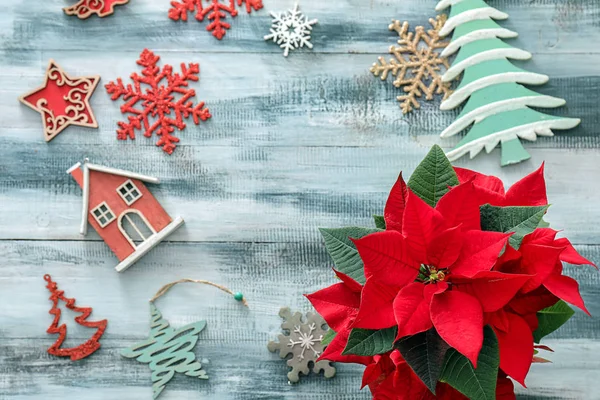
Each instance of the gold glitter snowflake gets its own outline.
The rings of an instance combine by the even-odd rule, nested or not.
[[[445,99],[451,94],[450,83],[443,83],[441,77],[443,72],[440,67],[444,66],[444,72],[449,66],[447,59],[440,56],[441,49],[447,46],[449,42],[440,40],[439,32],[447,20],[447,15],[440,15],[429,20],[433,29],[426,30],[421,26],[416,27],[414,32],[409,32],[409,23],[395,20],[389,25],[389,29],[397,32],[399,37],[398,46],[391,46],[388,52],[394,56],[388,63],[383,57],[378,57],[379,63],[374,63],[370,70],[375,76],[380,76],[381,80],[386,80],[389,74],[395,77],[393,85],[398,88],[402,88],[406,94],[397,97],[404,114],[420,108],[419,98],[424,94],[427,101],[433,100],[433,94],[443,94]]]

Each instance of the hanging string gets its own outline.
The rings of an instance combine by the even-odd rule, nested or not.
[[[196,280],[188,278],[184,278],[167,284],[160,288],[158,291],[150,301],[152,303],[165,294],[174,286],[180,283],[194,283],[203,284],[215,287],[233,296],[236,301],[241,302],[248,308],[248,303],[241,292],[235,292],[235,293],[226,287],[206,280]]]

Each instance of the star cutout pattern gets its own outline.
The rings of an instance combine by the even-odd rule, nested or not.
[[[200,321],[187,325],[176,330],[170,327],[168,321],[163,318],[160,312],[152,302],[151,304],[151,326],[149,338],[126,349],[122,350],[121,355],[127,358],[136,358],[138,362],[147,363],[152,371],[153,393],[153,399],[157,398],[164,389],[167,383],[172,379],[176,372],[201,379],[209,379],[200,363],[195,360],[195,355],[192,350],[197,342],[199,333],[206,327],[206,321]]]
[[[79,77],[73,78],[64,72],[56,62],[50,60],[45,77],[44,85],[18,98],[21,102],[41,114],[43,125],[44,137],[47,142],[51,140],[70,125],[97,128],[98,124],[89,103],[90,98],[99,83],[100,76]]]

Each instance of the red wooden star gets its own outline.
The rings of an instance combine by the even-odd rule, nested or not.
[[[70,125],[97,128],[98,125],[89,103],[89,99],[94,91],[100,79],[100,76],[79,77],[72,78],[63,71],[54,61],[50,60],[46,73],[44,85],[20,97],[20,101],[41,114],[43,123],[45,140],[50,141],[63,130]]]

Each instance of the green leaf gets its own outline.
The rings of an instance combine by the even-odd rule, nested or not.
[[[536,343],[540,343],[541,339],[546,336],[555,331],[568,321],[574,314],[574,310],[562,300],[560,300],[552,306],[542,310],[537,313],[538,321],[538,327],[534,333],[534,340]]]
[[[550,227],[550,223],[546,221],[542,218],[539,224],[538,223],[538,228],[548,228]]]
[[[337,333],[331,329],[329,329],[325,334],[322,339],[321,342],[322,345],[325,346],[329,345],[333,340],[336,337]]]
[[[397,332],[397,327],[392,327],[386,329],[378,330],[356,329],[352,329],[346,346],[342,354],[343,355],[374,356],[372,355],[382,354],[392,350]]]
[[[516,249],[519,248],[524,236],[534,231],[539,225],[549,206],[523,207],[498,207],[487,204],[480,207],[481,219],[481,226],[483,231],[510,232],[515,232],[509,240],[510,245]]]
[[[356,227],[347,227],[336,229],[329,229],[321,228],[320,231],[324,238],[326,248],[333,260],[337,270],[349,276],[361,284],[365,284],[364,267],[363,262],[359,255],[357,249],[349,238],[359,239],[372,233],[379,232],[379,229],[375,229]]]
[[[416,374],[430,390],[435,395],[436,386],[442,372],[446,354],[450,347],[439,335],[434,328],[427,331],[413,336],[402,338],[395,346],[400,352],[408,364]]]
[[[434,145],[425,158],[417,167],[413,173],[408,183],[408,187],[418,196],[432,207],[436,205],[440,198],[449,191],[449,186],[455,186],[459,184],[457,176],[450,162],[443,151],[438,145]]]
[[[469,360],[454,349],[450,349],[447,354],[443,372],[439,381],[447,383],[467,397],[471,400],[492,400],[496,399],[496,385],[499,366],[499,351],[497,339],[492,329],[487,325],[484,329],[484,339],[483,346],[478,358],[477,365],[477,369],[474,369],[472,364]]]
[[[386,223],[384,217],[385,216],[374,215],[373,217],[374,219],[376,228],[384,230],[386,229]]]

